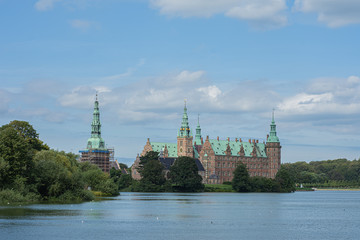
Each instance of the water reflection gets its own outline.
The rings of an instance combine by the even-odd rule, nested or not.
[[[25,218],[39,217],[50,216],[76,216],[81,214],[81,211],[77,210],[67,210],[45,209],[39,209],[28,207],[12,207],[8,208],[0,207],[0,218],[8,219]]]

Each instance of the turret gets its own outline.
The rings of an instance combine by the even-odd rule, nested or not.
[[[267,137],[267,142],[279,142],[279,138],[277,137],[276,126],[274,118],[274,111],[273,109],[272,116],[272,121],[270,125],[270,133],[268,139]]]
[[[189,125],[186,105],[186,101],[185,100],[184,108],[184,112],[183,114],[181,126],[178,132],[177,143],[177,151],[178,149],[177,155],[179,156],[183,156],[194,157],[194,153],[193,146],[192,142],[193,138]],[[200,141],[201,143],[201,138]]]
[[[201,129],[200,127],[199,118],[199,114],[198,116],[198,126],[197,124],[195,139],[196,145],[202,145]]]
[[[184,107],[184,112],[183,114],[181,126],[178,133],[178,137],[191,137],[192,135],[189,125],[188,120],[187,109],[186,105],[186,101],[185,100]]]
[[[270,132],[267,138],[266,145],[266,153],[268,158],[269,170],[269,177],[271,178],[275,178],[276,174],[280,168],[281,164],[281,147],[279,139],[277,135],[276,128],[276,126],[274,118],[274,111],[273,109],[272,116],[272,121],[270,125]]]
[[[100,114],[99,107],[98,96],[96,93],[96,97],[94,105],[93,118],[91,126],[91,138],[88,139],[87,149],[104,149],[105,147],[105,142],[101,137],[101,129]]]

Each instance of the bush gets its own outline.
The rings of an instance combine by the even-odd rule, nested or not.
[[[5,190],[0,191],[0,204],[4,205],[7,204],[26,203],[31,203],[39,201],[40,197],[40,196],[34,193],[31,193],[24,195],[14,190],[9,189],[5,189]]]

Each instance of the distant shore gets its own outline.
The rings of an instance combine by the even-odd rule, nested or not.
[[[315,191],[360,191],[360,188],[314,188]]]

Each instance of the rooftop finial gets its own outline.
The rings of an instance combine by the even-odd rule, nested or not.
[[[96,101],[98,101],[98,91],[96,91]]]
[[[186,104],[187,100],[185,97],[184,102],[184,108],[186,108]]]
[[[198,126],[199,124],[199,118],[200,114],[198,114]]]
[[[274,123],[274,116],[275,108],[273,108],[272,111],[272,120]]]

